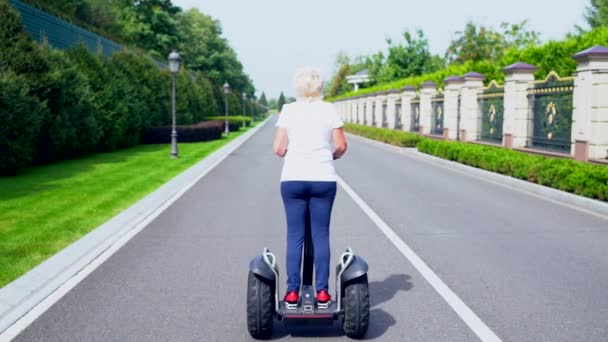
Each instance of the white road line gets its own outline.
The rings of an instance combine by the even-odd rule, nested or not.
[[[338,183],[348,194],[364,212],[388,238],[394,245],[448,304],[473,332],[483,341],[494,341],[498,342],[502,340],[470,309],[431,269],[384,221],[373,211],[349,185],[340,177],[338,177]]]
[[[185,193],[243,144],[247,141],[268,122],[268,120],[259,124],[249,136],[236,144],[215,162],[212,164],[193,181],[171,197],[147,217],[128,232],[85,267],[33,308],[26,314],[0,334],[0,342],[10,341],[16,337],[31,324],[89,275],[94,271],[148,225],[159,216]]]

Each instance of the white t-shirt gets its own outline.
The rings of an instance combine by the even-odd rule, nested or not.
[[[278,127],[287,128],[288,145],[281,176],[281,181],[337,181],[333,160],[332,130],[343,126],[343,121],[339,118],[334,104],[318,100],[313,102],[299,101],[284,105],[276,125]]]

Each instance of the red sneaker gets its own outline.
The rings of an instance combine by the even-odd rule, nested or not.
[[[297,304],[299,297],[298,292],[294,291],[291,291],[287,293],[284,299],[284,301],[290,304]]]
[[[326,303],[330,301],[331,299],[331,297],[326,290],[320,290],[317,294],[317,301],[320,303]]]

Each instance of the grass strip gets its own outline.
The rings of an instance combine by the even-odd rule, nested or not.
[[[52,165],[33,167],[23,173],[13,177],[0,178],[0,264],[0,288],[9,283],[118,214],[182,172],[245,132],[245,129],[218,140],[199,143],[179,144],[180,158],[175,160],[170,159],[170,146],[166,144],[160,145],[141,145],[116,152],[96,154],[77,159],[60,162]]]
[[[351,133],[397,146],[408,147],[417,147],[420,152],[446,159],[489,171],[494,172],[583,196],[603,201],[608,201],[608,166],[596,165],[569,159],[533,155],[522,152],[504,148],[451,141],[428,139],[408,132],[351,124],[345,124],[345,130]]]

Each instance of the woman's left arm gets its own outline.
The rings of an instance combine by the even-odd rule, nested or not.
[[[287,129],[283,127],[278,127],[276,130],[273,145],[273,152],[280,157],[284,157],[286,155],[287,151],[287,145],[288,141],[287,134]]]

